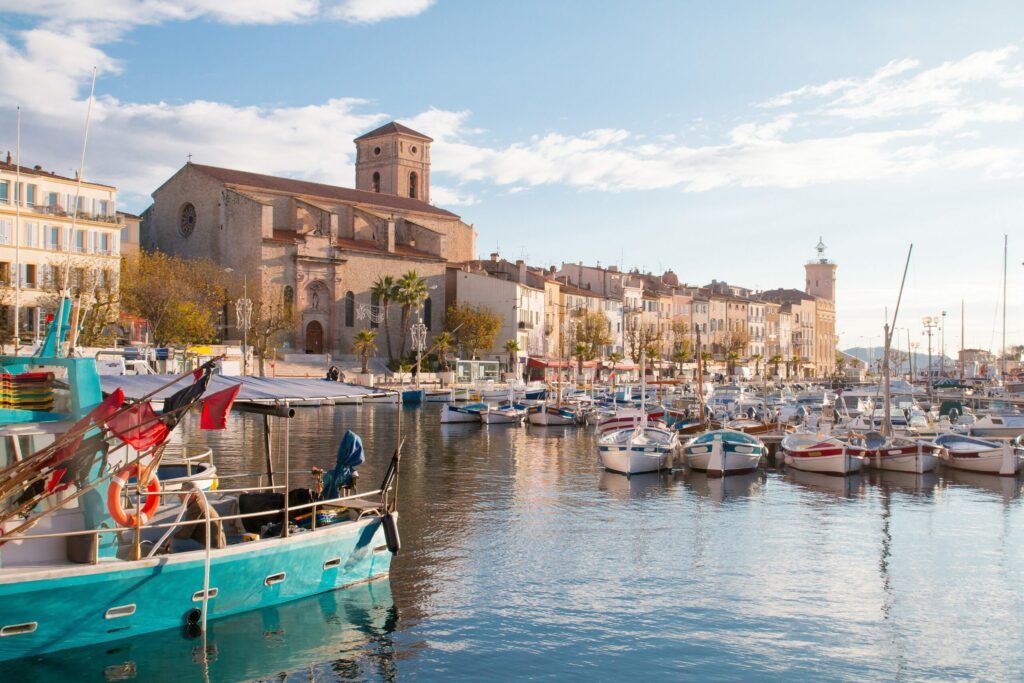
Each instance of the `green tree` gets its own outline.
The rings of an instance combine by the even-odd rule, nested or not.
[[[384,275],[378,277],[371,287],[371,295],[375,297],[382,312],[382,319],[385,339],[389,362],[394,363],[394,357],[390,332],[389,313],[389,309],[390,303],[396,299],[398,295],[398,286],[393,277],[389,275]]]
[[[509,372],[515,372],[517,365],[518,355],[520,348],[518,341],[514,339],[510,339],[505,342],[504,347],[505,352],[508,354]]]
[[[395,301],[401,305],[401,334],[399,356],[404,356],[407,338],[409,337],[412,323],[413,314],[423,303],[428,296],[426,281],[418,276],[415,270],[410,270],[401,276],[396,284]]]
[[[493,347],[497,335],[501,327],[501,317],[492,310],[486,307],[465,304],[449,306],[446,315],[446,326],[456,343],[462,347],[464,353],[471,358],[475,358],[478,352],[490,351]]]
[[[363,329],[355,334],[352,345],[352,351],[361,359],[361,372],[365,375],[368,371],[368,363],[370,356],[376,353],[378,348],[375,342],[377,333],[373,330],[367,329]]]
[[[734,351],[729,351],[726,358],[727,362],[727,370],[730,375],[734,374],[739,357],[738,352]]]
[[[445,330],[435,337],[433,345],[433,349],[436,354],[441,369],[445,372],[449,372],[449,366],[447,356],[451,351],[454,345],[454,341],[452,335],[449,331]]]
[[[779,372],[779,365],[783,362],[783,358],[781,354],[775,354],[771,356],[768,362],[773,366],[773,375],[778,376]]]
[[[160,252],[141,252],[123,260],[120,281],[120,304],[123,311],[148,321],[154,340],[157,345],[213,342],[217,338],[219,314],[228,302],[229,277],[219,265],[205,259],[183,259]]]
[[[760,362],[763,358],[763,354],[758,353],[751,355],[751,359],[755,361],[755,376],[760,375]]]
[[[609,320],[604,314],[592,311],[584,311],[574,317],[573,322],[575,326],[574,335],[577,347],[583,346],[582,354],[577,352],[577,356],[583,355],[580,368],[582,373],[582,361],[596,360],[602,356],[605,348],[613,342],[609,328]]]

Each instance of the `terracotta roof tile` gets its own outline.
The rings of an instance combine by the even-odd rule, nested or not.
[[[363,140],[385,135],[398,133],[416,137],[432,143],[433,139],[427,136],[399,123],[393,121],[362,135],[356,138],[355,141]]]
[[[438,261],[444,261],[441,257],[417,249],[409,246],[396,244],[394,252],[389,252],[379,246],[378,243],[372,240],[359,240],[340,238],[335,239],[335,245],[343,249],[388,255],[407,256]]]
[[[313,182],[191,163],[189,166],[227,184],[295,195],[303,195],[315,198],[370,205],[395,210],[426,213],[453,219],[460,219],[458,215],[416,199],[335,186]]]

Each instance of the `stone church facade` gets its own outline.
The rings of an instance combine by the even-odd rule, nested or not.
[[[188,162],[153,193],[153,204],[143,215],[141,246],[188,258],[206,258],[247,277],[250,297],[276,297],[294,309],[297,324],[287,339],[292,352],[348,354],[355,333],[368,327],[377,327],[379,355],[387,354],[382,325],[373,323],[371,288],[378,276],[390,275],[396,278],[413,269],[427,282],[429,298],[421,311],[431,338],[443,329],[446,264],[475,259],[475,229],[456,214],[429,204],[431,139],[394,121],[357,138],[356,189],[351,189]],[[390,310],[393,348],[399,351],[399,306]]]

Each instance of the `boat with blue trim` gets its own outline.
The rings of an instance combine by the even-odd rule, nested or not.
[[[0,661],[111,641],[173,628],[201,634],[208,621],[388,576],[392,556],[400,550],[395,493],[401,448],[397,448],[379,490],[355,494],[355,469],[365,458],[359,437],[348,431],[339,448],[335,468],[319,474],[317,489],[291,489],[287,438],[283,439],[285,472],[265,471],[271,485],[214,490],[184,478],[176,492],[161,488],[158,475],[163,443],[148,437],[166,435],[189,407],[198,406],[213,362],[202,366],[176,407],[169,397],[160,416],[141,403],[122,405],[123,396],[102,396],[95,360],[61,355],[72,301],[65,299],[37,357],[0,356],[0,366],[13,380],[31,373],[48,373],[55,396],[50,406],[0,408]],[[264,407],[257,411],[287,420],[293,409]],[[188,382],[191,373],[174,380]]]
[[[722,429],[707,432],[692,439],[682,446],[682,451],[687,465],[690,469],[706,473],[710,477],[724,476],[748,473],[756,471],[762,458],[767,456],[768,452],[767,446],[757,437],[737,430]]]

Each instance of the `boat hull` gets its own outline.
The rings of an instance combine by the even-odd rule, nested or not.
[[[741,452],[720,443],[713,445],[705,444],[685,447],[683,452],[687,466],[693,470],[706,473],[710,477],[717,477],[754,472],[758,469],[762,455],[761,451],[750,447],[745,448],[750,452]]]
[[[53,566],[37,571],[10,566],[0,571],[0,629],[22,624],[34,624],[34,629],[0,639],[0,661],[100,643],[184,626],[188,612],[203,605],[205,551],[199,550],[130,562]],[[275,605],[387,576],[391,560],[380,518],[370,518],[282,538],[240,543],[211,552],[209,588],[217,594],[208,600],[208,620]],[[131,614],[111,617],[113,608]],[[268,577],[283,575],[283,581],[268,581]]]
[[[610,471],[628,475],[660,471],[672,467],[673,451],[661,446],[632,447],[626,446],[600,446],[599,455],[602,467]]]
[[[864,454],[864,465],[872,469],[920,474],[932,471],[937,467],[938,457],[931,448],[907,446],[901,448],[893,448],[868,451]]]
[[[567,415],[555,409],[542,409],[534,412],[530,412],[527,418],[530,424],[541,426],[571,426],[576,424],[576,420],[573,416]]]
[[[843,452],[832,454],[812,455],[796,454],[785,451],[785,464],[794,469],[807,472],[844,476],[859,472],[865,463],[859,455]]]
[[[441,424],[466,423],[481,423],[481,410],[476,410],[469,408],[456,407],[446,403],[442,408],[440,419]]]

